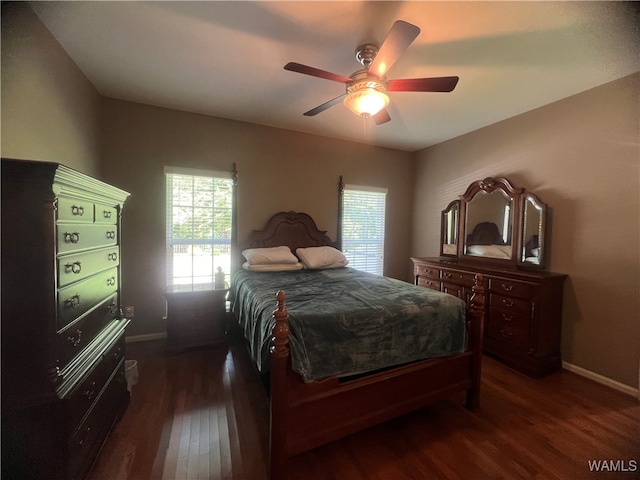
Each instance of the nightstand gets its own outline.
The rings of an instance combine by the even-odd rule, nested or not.
[[[168,287],[165,295],[167,306],[167,342],[166,349],[167,353],[174,353],[180,350],[192,347],[221,344],[225,342],[226,324],[226,296],[229,289],[216,289],[209,285],[176,285]]]

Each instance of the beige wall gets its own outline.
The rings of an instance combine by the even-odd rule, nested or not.
[[[563,337],[563,359],[631,386],[638,386],[640,287],[640,253],[638,75],[617,81],[411,155],[406,153],[101,98],[26,4],[2,4],[2,156],[60,162],[114,184],[133,193],[124,211],[124,302],[136,306],[136,317],[129,334],[163,332],[164,246],[164,185],[162,166],[166,164],[228,170],[237,161],[240,176],[239,201],[241,239],[251,228],[259,228],[273,211],[294,209],[310,212],[331,237],[336,237],[337,177],[344,174],[346,182],[388,187],[386,274],[406,279],[410,277],[409,255],[438,255],[440,210],[464,191],[470,182],[486,176],[505,175],[518,185],[538,193],[552,208],[551,269],[571,275],[565,286]]]
[[[636,74],[429,148],[417,153],[412,255],[438,255],[440,211],[453,199],[464,193],[470,182],[490,176],[506,176],[518,187],[524,187],[538,194],[551,208],[550,270],[569,274],[564,290],[562,341],[563,360],[631,386],[638,386],[640,351],[640,159],[639,90],[640,74]]]
[[[101,178],[132,193],[124,209],[123,246],[123,294],[125,304],[135,306],[136,318],[129,330],[130,335],[165,331],[161,319],[164,314],[165,262],[165,165],[229,171],[235,161],[238,171],[238,218],[239,240],[245,239],[251,229],[261,229],[269,217],[279,211],[294,210],[308,212],[331,238],[336,239],[339,177],[343,174],[345,183],[388,187],[385,263],[385,274],[410,281],[409,253],[413,166],[412,154],[239,122],[109,99],[105,99],[103,117],[103,153]]]
[[[1,114],[1,157],[58,162],[88,174],[96,174],[99,160],[99,118],[101,98],[99,94],[48,31],[26,3],[2,3],[1,85],[2,91]]]

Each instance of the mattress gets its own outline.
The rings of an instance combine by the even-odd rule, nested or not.
[[[260,372],[268,373],[271,332],[275,322],[272,314],[276,307],[276,292],[284,289],[289,319],[292,369],[308,382],[332,376],[344,376],[376,370],[434,357],[446,356],[464,352],[466,344],[466,305],[457,297],[390,278],[371,274],[347,267],[333,269],[274,272],[254,272],[242,270],[232,276],[230,297],[233,311],[248,341],[252,357]]]

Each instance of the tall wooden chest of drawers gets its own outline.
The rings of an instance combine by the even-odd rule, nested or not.
[[[484,266],[437,258],[412,258],[414,266],[415,284],[452,294],[468,302],[476,273],[481,273],[486,294],[485,300],[484,351],[498,357],[505,363],[530,376],[542,376],[561,367],[560,343],[561,339],[563,283],[567,275],[535,270],[519,270]]]
[[[79,479],[87,476],[107,436],[128,405],[129,399],[124,373],[124,332],[129,320],[122,315],[121,302],[120,224],[122,208],[128,193],[56,163],[20,161],[2,159],[1,171],[2,189],[1,251],[2,313],[2,478]]]

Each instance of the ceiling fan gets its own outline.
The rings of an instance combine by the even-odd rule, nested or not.
[[[356,50],[356,59],[364,68],[355,72],[349,77],[293,62],[287,63],[283,69],[347,84],[345,93],[304,113],[305,116],[314,116],[343,101],[346,106],[355,113],[365,118],[372,117],[375,123],[379,125],[387,122],[391,119],[386,108],[389,102],[388,92],[402,91],[407,92],[451,92],[456,86],[459,79],[457,76],[387,80],[386,73],[419,34],[420,28],[404,21],[396,21],[380,47],[372,44],[361,45]]]

